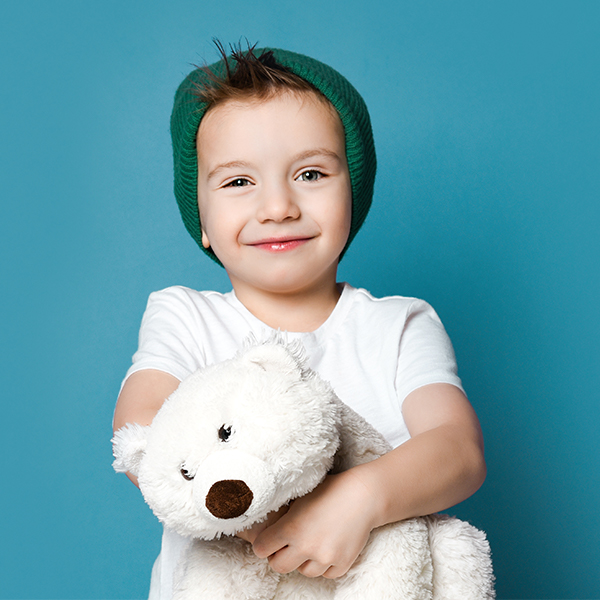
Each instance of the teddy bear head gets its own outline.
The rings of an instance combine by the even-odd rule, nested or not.
[[[165,402],[149,427],[130,423],[116,432],[113,440],[114,470],[136,474],[145,500],[163,523],[183,535],[207,539],[233,534],[264,519],[268,513],[315,488],[330,469],[340,442],[340,405],[331,387],[307,367],[300,348],[287,346],[279,339],[251,345],[231,359],[200,370],[189,376]]]

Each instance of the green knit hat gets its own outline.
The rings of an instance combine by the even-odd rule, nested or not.
[[[350,233],[343,255],[365,220],[372,201],[376,164],[376,157],[370,120],[366,104],[358,92],[346,78],[329,66],[312,58],[296,53],[279,49],[265,48],[253,50],[256,56],[271,51],[277,63],[306,81],[316,88],[328,99],[338,112],[345,130],[346,152],[352,191],[352,213]],[[196,139],[198,128],[207,108],[206,103],[200,102],[197,93],[197,86],[210,86],[209,76],[201,69],[196,69],[187,76],[176,92],[171,120],[171,131],[174,159],[174,190],[184,224],[195,241],[212,259],[221,264],[212,250],[203,247],[197,198],[197,177],[198,173]],[[221,60],[207,67],[218,77],[225,76],[225,61]],[[228,62],[235,61],[229,56]]]

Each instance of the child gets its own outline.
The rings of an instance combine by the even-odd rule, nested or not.
[[[296,569],[306,576],[339,577],[349,569],[364,546],[372,529],[387,523],[443,510],[467,498],[479,488],[486,474],[480,425],[461,387],[450,342],[434,310],[423,301],[399,296],[377,299],[364,290],[337,283],[337,264],[362,224],[371,203],[375,170],[375,155],[369,117],[362,98],[346,79],[328,66],[305,56],[280,50],[248,50],[191,73],[176,93],[171,123],[175,169],[175,192],[185,225],[201,248],[226,269],[234,290],[225,294],[173,287],[151,294],[142,324],[139,345],[116,405],[115,429],[130,421],[148,425],[162,404],[184,378],[200,367],[231,357],[251,333],[260,340],[278,328],[305,345],[310,366],[331,382],[338,395],[384,434],[395,449],[378,460],[328,478],[314,491],[240,536],[249,541],[258,557],[268,557],[271,567],[282,574]],[[151,598],[170,598],[174,567],[184,539],[165,529],[161,553],[152,572]]]

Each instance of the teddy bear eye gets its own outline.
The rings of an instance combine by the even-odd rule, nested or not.
[[[194,476],[189,473],[183,466],[180,470],[180,472],[184,479],[190,481],[194,479]]]
[[[233,427],[229,426],[222,425],[219,430],[218,435],[220,440],[224,442],[227,442],[231,436],[232,428]]]

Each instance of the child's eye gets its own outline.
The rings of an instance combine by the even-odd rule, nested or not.
[[[250,185],[250,181],[244,178],[237,178],[227,183],[224,187],[243,187],[249,185]]]
[[[322,172],[312,169],[314,170],[308,170],[303,172],[298,176],[297,180],[301,181],[310,182],[316,181],[324,176]]]

